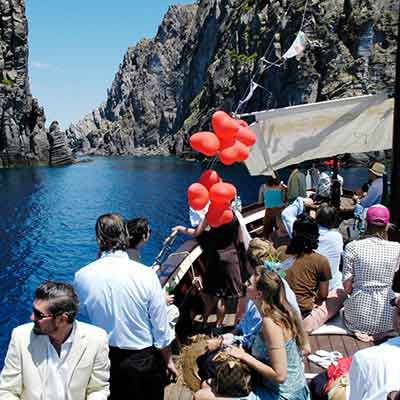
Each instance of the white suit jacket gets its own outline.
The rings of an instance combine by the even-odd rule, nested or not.
[[[0,375],[0,400],[13,400],[17,399],[32,400],[46,400],[47,356],[47,349],[48,341],[47,336],[33,334],[33,322],[19,326],[13,330],[11,339],[5,361],[4,367]],[[108,355],[109,350],[107,335],[105,331],[99,328],[77,321],[75,334],[71,348],[67,356],[68,363],[71,367],[67,379],[67,394],[68,400],[107,400],[109,393],[109,371],[110,365]]]

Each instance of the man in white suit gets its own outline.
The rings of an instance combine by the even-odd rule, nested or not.
[[[4,367],[0,375],[0,400],[24,399],[29,400],[106,400],[109,394],[109,375],[108,340],[106,332],[99,328],[75,320],[79,307],[79,298],[71,285],[60,282],[47,281],[36,289],[31,318],[32,322],[15,328],[12,335],[5,361]]]

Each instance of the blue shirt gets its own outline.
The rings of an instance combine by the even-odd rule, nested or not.
[[[380,204],[382,200],[383,190],[383,178],[379,177],[372,182],[369,188],[366,196],[361,199],[359,204],[364,208],[368,208],[376,204]]]
[[[106,330],[109,338],[109,345],[123,349],[138,350],[152,346],[163,348],[169,345],[173,338],[171,335],[167,318],[167,312],[165,296],[157,276],[153,270],[137,262],[130,260],[127,253],[122,251],[103,253],[101,258],[81,269],[75,274],[74,285],[79,296],[81,305],[81,314],[91,323]]]
[[[244,347],[249,348],[251,347],[255,334],[257,333],[262,321],[260,314],[256,306],[252,300],[248,300],[246,307],[246,311],[242,320],[238,323],[236,328],[243,334],[235,336],[235,339],[239,341]]]
[[[304,202],[302,197],[298,197],[297,199],[293,201],[290,205],[283,210],[281,214],[282,221],[290,238],[292,238],[293,234],[293,227],[294,223],[299,215],[303,213],[304,209]]]

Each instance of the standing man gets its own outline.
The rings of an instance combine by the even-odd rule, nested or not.
[[[106,331],[75,320],[79,305],[79,300],[72,286],[67,283],[48,281],[36,288],[31,317],[32,322],[18,327],[13,330],[3,369],[0,376],[0,400],[28,399],[33,400],[107,400],[109,393],[109,370],[108,347]]]
[[[96,234],[101,257],[76,273],[74,284],[81,299],[83,314],[95,325],[101,327],[107,331],[109,339],[111,367],[110,376],[110,400],[130,399],[163,400],[165,385],[167,381],[167,372],[176,376],[176,371],[169,346],[173,338],[168,324],[165,297],[157,276],[153,270],[139,263],[129,259],[127,252],[129,237],[126,224],[119,214],[106,214],[99,217],[96,224]]]
[[[306,190],[306,178],[304,174],[300,171],[297,164],[290,167],[291,173],[288,180],[287,189],[287,201],[290,203],[297,199],[299,197],[303,198],[307,197]]]

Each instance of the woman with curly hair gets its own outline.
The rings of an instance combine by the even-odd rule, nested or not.
[[[258,384],[253,385],[253,391],[248,396],[240,399],[253,400],[309,400],[310,396],[304,373],[304,367],[302,359],[302,352],[309,353],[310,349],[300,318],[287,301],[283,282],[280,276],[275,271],[270,271],[263,266],[258,266],[250,281],[247,291],[248,295],[255,304],[262,317],[262,322],[251,348],[251,353],[247,353],[240,347],[230,346],[226,351],[246,364],[257,373],[260,378]],[[195,400],[217,399],[218,393],[214,394],[211,388],[205,388],[196,393]]]

